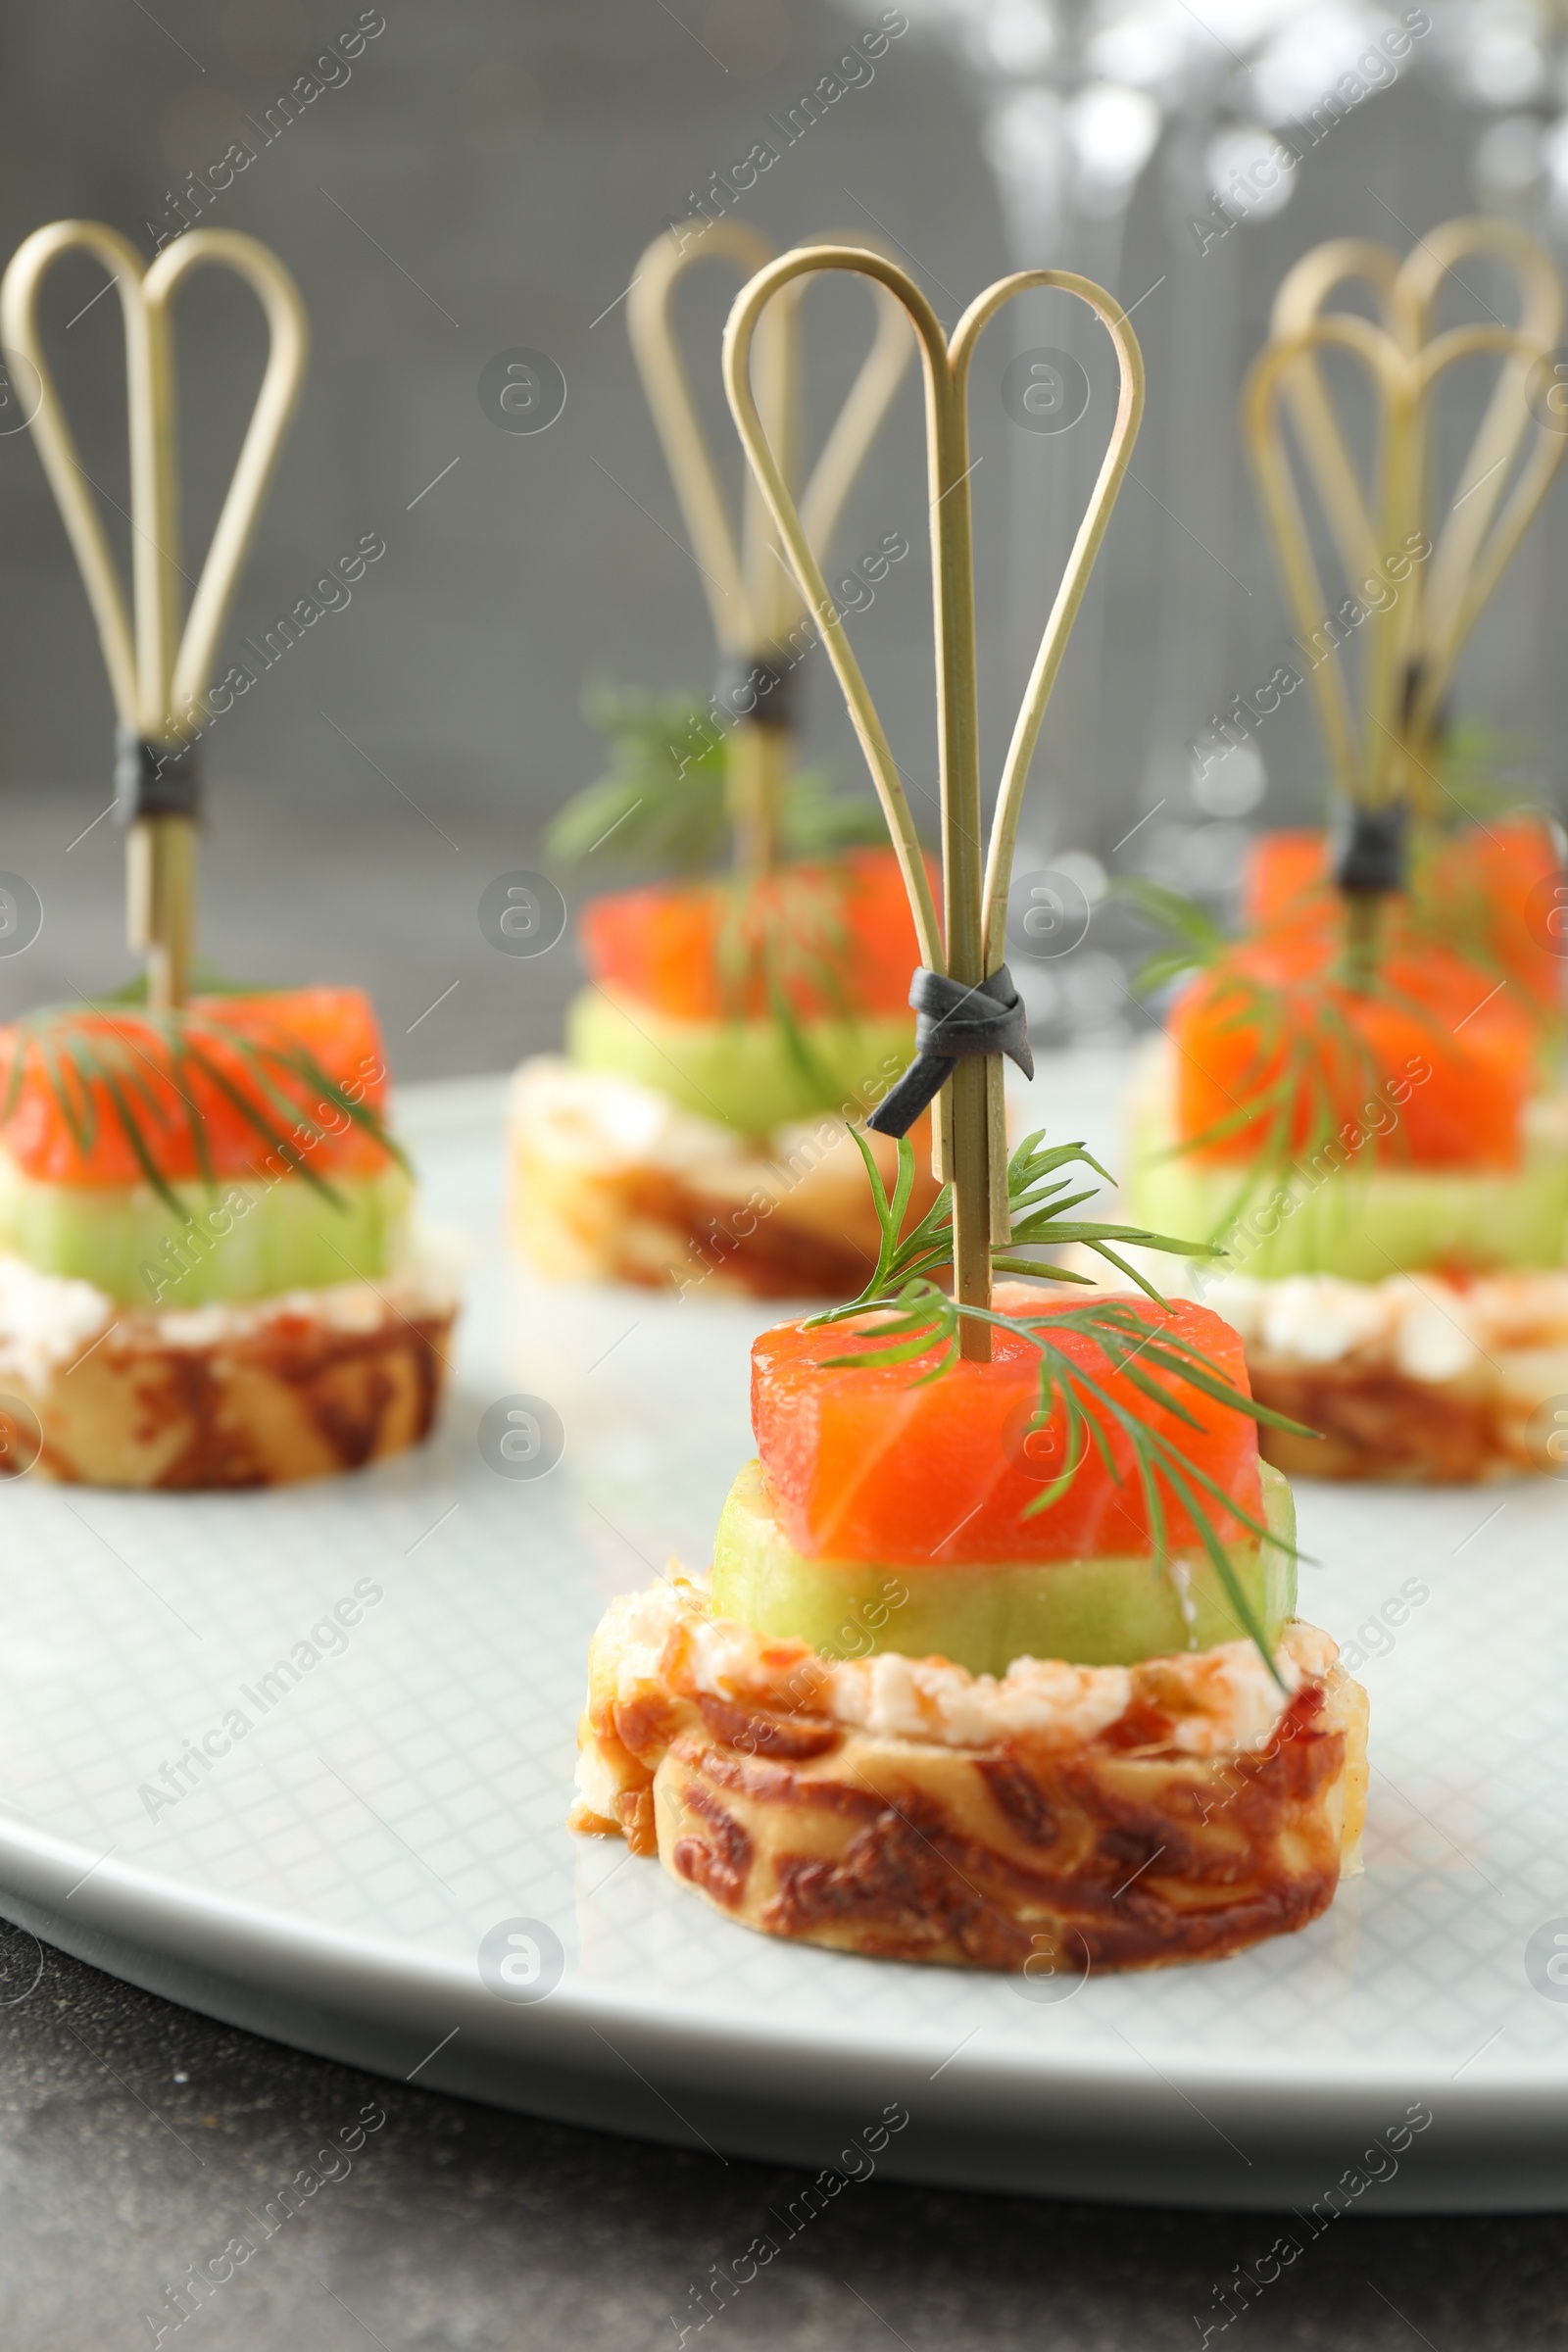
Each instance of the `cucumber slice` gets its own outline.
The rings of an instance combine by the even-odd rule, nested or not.
[[[212,1191],[195,1182],[171,1187],[187,1213],[181,1221],[149,1187],[66,1186],[39,1182],[22,1174],[7,1153],[0,1152],[0,1247],[43,1272],[86,1280],[125,1305],[182,1308],[217,1300],[242,1300],[384,1274],[404,1253],[413,1187],[395,1163],[368,1177],[330,1177],[338,1207],[296,1175],[269,1182],[220,1178]]]
[[[1334,1173],[1305,1168],[1253,1183],[1245,1165],[1201,1161],[1170,1150],[1174,1133],[1163,1065],[1139,1086],[1133,1102],[1126,1203],[1131,1222],[1175,1238],[1219,1242],[1230,1250],[1230,1269],[1265,1280],[1315,1272],[1371,1283],[1400,1272],[1449,1265],[1481,1271],[1516,1266],[1557,1266],[1568,1249],[1568,1153],[1547,1136],[1527,1136],[1524,1162],[1515,1172],[1464,1172],[1375,1165],[1368,1150]]]
[[[1151,1556],[946,1566],[807,1560],[793,1549],[780,1528],[760,1461],[741,1471],[724,1505],[714,1543],[712,1589],[715,1610],[772,1636],[802,1638],[823,1654],[844,1658],[892,1649],[913,1656],[941,1655],[977,1673],[1003,1674],[1015,1656],[1057,1658],[1084,1665],[1123,1664],[1246,1638],[1212,1564],[1201,1550],[1159,1566]],[[1290,1551],[1250,1540],[1227,1546],[1227,1556],[1272,1646],[1296,1606],[1296,1562]],[[1295,1544],[1295,1507],[1289,1483],[1276,1469],[1262,1463],[1263,1521],[1285,1544]]]
[[[913,1017],[904,1014],[857,1020],[812,1020],[800,1023],[794,1038],[776,1022],[697,1022],[671,1018],[639,1004],[625,1008],[597,989],[578,993],[566,1010],[566,1042],[569,1058],[580,1067],[632,1078],[677,1101],[685,1108],[756,1135],[814,1112],[866,1103],[873,1086],[880,1095],[906,1063],[912,1051]]]

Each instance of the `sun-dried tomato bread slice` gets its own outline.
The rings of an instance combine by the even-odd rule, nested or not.
[[[791,1299],[855,1295],[875,1262],[879,1236],[860,1159],[843,1118],[826,1112],[757,1139],[691,1112],[656,1088],[551,1056],[525,1060],[513,1081],[508,1148],[511,1227],[524,1255],[552,1281],[623,1281],[708,1299],[726,1294]],[[912,1208],[921,1215],[936,1196],[927,1147]],[[871,1138],[884,1177],[893,1182],[897,1160],[892,1143]]]
[[[121,1307],[86,1282],[40,1274],[14,1257],[0,1256],[0,1474],[26,1472],[63,1482],[140,1489],[216,1489],[294,1483],[360,1467],[423,1441],[431,1429],[443,1386],[458,1297],[444,1273],[409,1269],[379,1281],[299,1291],[249,1303],[216,1303],[186,1310]]]
[[[592,1643],[573,1827],[625,1838],[735,1921],[776,1936],[875,1956],[1046,1972],[1139,1968],[1226,1955],[1307,1924],[1327,1909],[1343,1872],[1357,1867],[1366,1789],[1366,1699],[1326,1636],[1298,1623],[1288,1628],[1277,1656],[1285,1692],[1248,1642],[1105,1669],[1019,1659],[1001,1680],[895,1653],[845,1663],[713,1616],[697,1587],[674,1581],[612,1602]]]

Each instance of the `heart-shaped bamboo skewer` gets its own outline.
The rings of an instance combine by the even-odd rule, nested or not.
[[[1432,313],[1442,285],[1463,260],[1484,255],[1509,264],[1518,286],[1520,350],[1504,364],[1460,473],[1453,502],[1441,527],[1426,524],[1435,548],[1417,600],[1420,672],[1412,690],[1414,731],[1423,742],[1432,739],[1462,645],[1544,501],[1563,453],[1562,436],[1538,426],[1536,446],[1504,506],[1511,463],[1523,446],[1531,421],[1527,384],[1533,365],[1554,347],[1563,328],[1564,301],[1561,280],[1547,252],[1511,221],[1478,216],[1446,223],[1415,247],[1395,282],[1391,308],[1395,336],[1408,352],[1430,345]]]
[[[1332,406],[1320,368],[1308,352],[1290,372],[1286,386],[1290,412],[1347,578],[1361,578],[1377,562],[1378,546],[1366,497]],[[1335,239],[1305,254],[1281,282],[1271,315],[1271,340],[1279,344],[1307,333],[1324,311],[1330,295],[1348,283],[1362,283],[1374,293],[1385,331],[1389,331],[1389,301],[1400,264],[1392,249],[1367,239]]]
[[[1282,396],[1291,382],[1301,385],[1300,362],[1337,348],[1362,361],[1380,405],[1377,513],[1361,512],[1352,533],[1342,510],[1341,561],[1350,545],[1357,549],[1356,579],[1371,573],[1383,555],[1397,548],[1413,521],[1415,502],[1412,472],[1416,368],[1382,329],[1351,314],[1326,315],[1264,349],[1250,371],[1244,395],[1244,427],[1293,617],[1308,650],[1329,609],[1280,426]],[[1358,739],[1346,676],[1329,659],[1315,662],[1309,671],[1327,750],[1341,789],[1351,805],[1381,808],[1404,784],[1393,760],[1400,733],[1401,664],[1411,631],[1414,596],[1400,591],[1387,607],[1369,614],[1365,732]]]
[[[1142,415],[1145,376],[1138,343],[1118,304],[1089,279],[1058,270],[1017,272],[988,289],[968,308],[950,340],[920,288],[896,263],[851,246],[792,251],[758,273],[735,302],[724,336],[724,375],[737,427],[809,612],[818,623],[888,822],[906,888],[924,964],[973,993],[1004,965],[1006,901],[1023,791],[1050,694],[1130,458]],[[869,275],[896,296],[914,325],[925,375],[946,921],[940,930],[911,812],[886,735],[764,426],[751,379],[751,350],[768,305],[803,277],[830,270]],[[1119,364],[1119,396],[1105,455],[1053,604],[1004,766],[983,868],[966,380],[983,328],[1013,296],[1036,288],[1060,288],[1084,302],[1107,327]],[[1007,1234],[1006,1150],[1001,1054],[957,1056],[943,1092],[938,1169],[954,1183],[955,1293],[962,1306],[990,1307],[992,1241]],[[973,1360],[990,1359],[990,1331],[977,1316],[960,1324],[961,1351]]]
[[[628,332],[704,584],[720,651],[740,675],[753,668],[770,679],[803,612],[757,485],[747,477],[739,531],[731,525],[718,469],[697,414],[670,311],[676,285],[705,259],[730,261],[751,274],[774,258],[770,243],[743,223],[725,220],[671,227],[644,252],[628,302]],[[878,289],[874,339],[800,498],[810,543],[826,555],[851,488],[908,364],[912,343],[900,306]],[[728,774],[738,863],[743,871],[760,871],[776,861],[778,811],[792,764],[792,737],[759,696],[755,716],[738,716],[728,742]],[[787,475],[794,476],[799,452],[797,304],[793,297],[764,324],[758,349],[759,395],[769,437]]]
[[[1282,281],[1273,308],[1270,336],[1277,342],[1301,332],[1323,314],[1330,295],[1348,282],[1363,281],[1376,298],[1382,326],[1407,354],[1416,352],[1431,338],[1431,313],[1442,285],[1465,259],[1486,256],[1510,267],[1520,299],[1518,332],[1543,352],[1551,348],[1562,326],[1563,291],[1554,267],[1544,249],[1511,222],[1480,215],[1446,223],[1420,242],[1402,266],[1391,248],[1363,239],[1333,240],[1303,256]],[[1357,476],[1317,368],[1308,358],[1293,370],[1288,387],[1290,406],[1348,575],[1353,577],[1369,549],[1369,520]],[[1479,488],[1493,480],[1516,451],[1528,420],[1517,375],[1504,369],[1459,478]],[[1506,484],[1499,481],[1478,508],[1463,492],[1457,494],[1470,511],[1462,529],[1450,509],[1444,566],[1463,571]]]
[[[1541,353],[1527,338],[1511,329],[1479,325],[1448,330],[1410,355],[1371,322],[1345,314],[1324,316],[1298,334],[1264,348],[1250,373],[1244,396],[1244,425],[1294,616],[1308,644],[1329,610],[1279,425],[1281,394],[1292,368],[1304,356],[1340,347],[1362,360],[1381,401],[1381,501],[1367,527],[1377,563],[1387,561],[1421,525],[1425,448],[1424,413],[1434,386],[1458,361],[1489,351],[1527,368]],[[1421,622],[1419,594],[1398,594],[1386,612],[1371,614],[1365,733],[1357,746],[1345,676],[1325,660],[1311,673],[1330,754],[1347,794],[1355,804],[1375,807],[1409,794],[1408,757],[1428,722],[1427,670],[1440,686],[1448,679],[1459,647],[1537,507],[1563,454],[1560,436],[1539,427],[1539,442],[1489,543],[1482,549],[1469,591],[1428,641],[1419,692],[1407,692]],[[1399,662],[1390,661],[1390,647],[1399,648]]]
[[[0,285],[0,338],[14,366],[20,360],[36,374],[40,397],[31,427],[93,610],[121,731],[121,773],[133,779],[127,851],[128,944],[147,955],[149,1003],[161,1010],[181,1004],[188,990],[194,912],[194,782],[189,760],[196,702],[208,684],[229,607],[303,377],[309,339],[304,307],[290,273],[265,246],[238,231],[191,230],[164,250],[146,270],[130,241],[104,224],[68,220],[37,230],[17,250]],[[172,311],[176,291],[193,270],[214,266],[230,269],[258,294],[270,331],[268,364],[229,486],[182,623],[179,503]],[[42,346],[37,315],[41,285],[63,254],[90,252],[118,286],[124,330],[131,498],[132,588],[129,612],[101,515]]]
[[[1244,397],[1244,428],[1260,479],[1288,594],[1309,640],[1328,615],[1311,564],[1307,526],[1297,500],[1279,495],[1288,466],[1280,443],[1280,405],[1262,387],[1278,378],[1347,582],[1353,589],[1372,578],[1394,547],[1385,518],[1393,503],[1405,529],[1425,532],[1432,553],[1404,589],[1400,731],[1406,772],[1398,787],[1418,808],[1431,804],[1432,762],[1443,708],[1462,647],[1550,486],[1564,453],[1562,437],[1538,422],[1535,445],[1516,475],[1510,472],[1533,423],[1527,398],[1529,370],[1554,344],[1564,318],[1562,285],[1545,250],[1509,221],[1479,216],[1446,223],[1420,242],[1402,265],[1389,248],[1366,240],[1335,240],[1305,255],[1281,283],[1273,311],[1271,339]],[[1413,379],[1414,397],[1388,398],[1397,368],[1360,348],[1384,389],[1381,444],[1367,495],[1333,409],[1317,354],[1343,335],[1318,332],[1329,321],[1367,323],[1325,307],[1338,288],[1357,279],[1371,288],[1381,315],[1380,335],[1406,364],[1442,354]],[[1431,509],[1426,415],[1432,389],[1454,361],[1485,349],[1497,352],[1503,364],[1443,518]],[[1508,264],[1519,291],[1517,329],[1476,329],[1469,344],[1430,333],[1440,288],[1463,261],[1481,255]],[[1357,770],[1345,750],[1348,701],[1321,664],[1312,672],[1330,756],[1343,788],[1355,798]],[[1414,490],[1391,496],[1388,473],[1407,474]],[[1316,606],[1308,617],[1299,600],[1302,579],[1311,579]]]

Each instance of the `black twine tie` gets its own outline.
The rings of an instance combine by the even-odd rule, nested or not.
[[[1350,895],[1377,896],[1400,891],[1405,887],[1407,858],[1407,812],[1403,803],[1396,802],[1375,809],[1360,808],[1353,810],[1348,833],[1343,841],[1334,876],[1341,890]]]
[[[798,717],[797,680],[794,663],[784,663],[760,654],[753,657],[725,656],[721,662],[713,700],[729,720],[746,719],[759,726],[785,729],[795,727]]]
[[[143,818],[170,815],[195,817],[199,812],[199,781],[196,743],[174,747],[142,737],[135,729],[122,725],[117,728],[115,777],[117,822],[125,827]]]
[[[865,1123],[871,1131],[894,1137],[904,1137],[950,1077],[956,1059],[970,1055],[1005,1054],[1031,1079],[1034,1073],[1023,1002],[1005,965],[972,987],[922,966],[915,969],[908,999],[916,1012],[915,1058]]]

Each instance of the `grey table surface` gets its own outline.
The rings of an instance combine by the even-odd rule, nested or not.
[[[1059,2352],[1192,2345],[1237,2335],[1255,2348],[1334,2346],[1334,2352],[1555,2347],[1568,2336],[1568,2217],[1348,2221],[1309,2245],[1227,2326],[1215,2291],[1265,2257],[1279,2226],[1268,2216],[1083,2206],[952,2192],[865,2179],[803,2221],[804,2175],[535,2121],[325,2064],[143,1994],[10,1929],[0,1932],[0,2341],[17,2352],[105,2352],[162,2341],[224,2352],[344,2352],[375,2342],[393,2352],[501,2352],[560,2345],[592,2352],[702,2342],[787,2352],[1038,2347]],[[711,2266],[730,2269],[761,2232],[779,2252],[712,2315]],[[265,2208],[304,2173],[320,2184],[266,2235]],[[198,2295],[188,2275],[213,2261],[233,2274]]]

